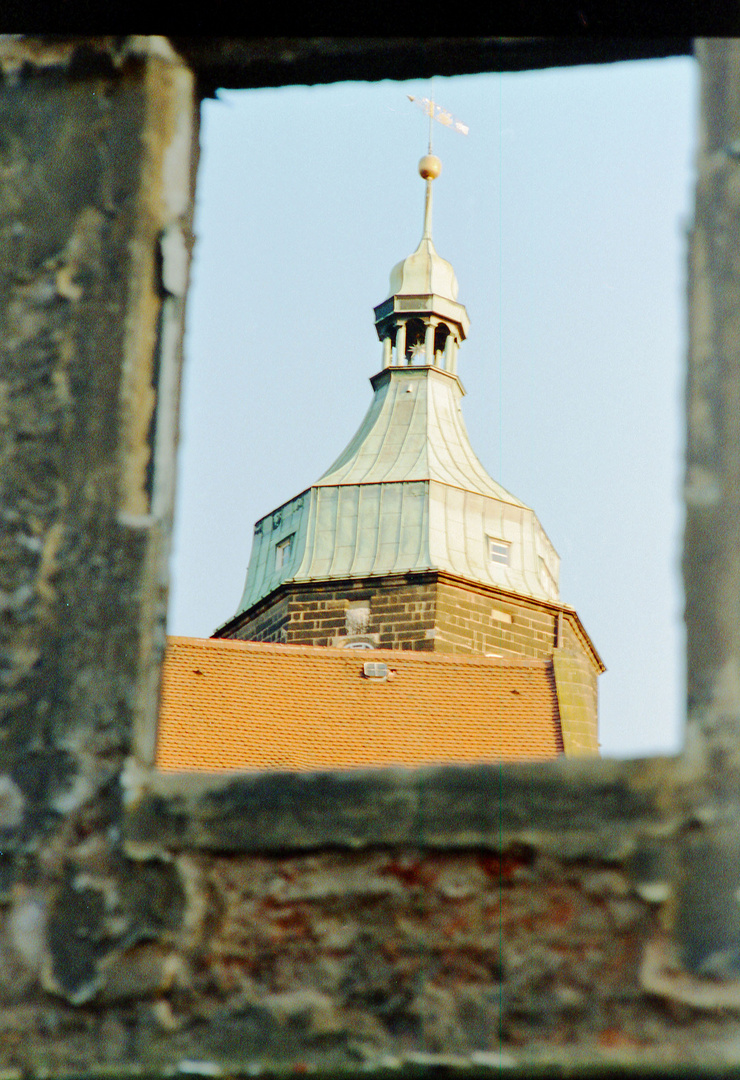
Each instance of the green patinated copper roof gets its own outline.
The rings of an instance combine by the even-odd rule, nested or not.
[[[244,592],[237,614],[247,611],[284,583],[433,570],[446,571],[469,580],[546,600],[558,600],[559,559],[532,510],[489,477],[470,445],[461,410],[462,387],[455,373],[456,349],[467,333],[467,312],[457,301],[457,282],[452,266],[438,255],[431,240],[431,180],[427,179],[424,233],[416,252],[395,267],[391,275],[391,297],[376,309],[376,327],[392,363],[371,379],[375,396],[359,429],[344,451],[313,486],[257,522]],[[386,349],[411,319],[435,330],[441,326],[455,342],[449,371],[443,367],[446,355],[434,352],[435,366],[413,366]],[[495,556],[496,545],[507,552],[503,561]]]
[[[367,576],[435,569],[541,599],[556,599],[559,559],[532,511],[488,475],[471,448],[459,406],[463,391],[457,377],[431,367],[387,368],[373,378],[374,400],[355,437],[329,470],[310,489],[257,523],[245,590],[238,612],[246,611],[284,582]],[[510,544],[510,566],[491,561],[489,552],[490,538]],[[291,536],[290,556],[279,566],[278,546]]]
[[[385,369],[371,379],[375,394],[365,419],[349,445],[318,482],[319,487],[337,484],[425,481],[433,480],[506,501],[519,506],[524,505],[488,475],[470,445],[460,405],[464,392],[457,377],[437,368],[407,366]]]

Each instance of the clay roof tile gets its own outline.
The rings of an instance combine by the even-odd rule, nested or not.
[[[309,770],[553,758],[564,752],[554,679],[550,661],[378,650],[366,651],[175,637],[169,639],[163,669],[156,766],[167,771],[207,771],[271,769]],[[365,678],[364,663],[380,660],[388,666],[387,680]]]

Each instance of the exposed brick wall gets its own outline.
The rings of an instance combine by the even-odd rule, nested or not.
[[[435,625],[436,583],[428,578],[422,582],[405,584],[394,590],[381,589],[374,594],[371,601],[371,627],[377,627],[380,647],[408,649],[419,651],[434,651],[434,640],[432,634]]]
[[[240,625],[226,636],[242,640],[248,640],[279,643],[285,641],[285,628],[289,618],[288,597],[284,595],[279,597],[271,604],[260,611],[249,621]]]
[[[251,640],[322,646],[339,645],[348,637],[347,614],[351,602],[367,601],[370,616],[363,637],[376,647],[450,653],[480,652],[513,657],[548,658],[558,643],[558,611],[545,604],[453,580],[434,573],[399,575],[378,579],[359,579],[286,586],[241,622],[236,620],[217,636]],[[593,671],[594,694],[598,672],[573,615],[566,611],[561,620],[562,646],[581,654]]]
[[[661,1006],[644,1006],[639,980],[640,944],[655,924],[655,913],[631,891],[623,873],[603,865],[568,867],[524,850],[498,855],[471,851],[448,853],[385,849],[372,852],[252,858],[209,857],[193,868],[209,901],[197,947],[197,982],[208,991],[167,996],[176,1047],[185,1056],[212,1054],[289,1057],[296,1041],[308,1050],[313,1065],[339,1066],[354,1056],[371,1061],[382,1053],[491,1054],[525,1045],[531,1050],[561,1040],[628,1049],[661,1043]],[[219,1018],[218,1025],[192,1024],[198,1016]],[[613,986],[619,986],[620,1000],[606,1002]]]
[[[510,656],[544,658],[550,655],[555,645],[557,614],[548,609],[497,595],[475,590],[456,583],[439,581],[437,590],[435,651],[455,653],[472,651]]]
[[[255,1073],[279,1065],[295,1073],[321,1068],[357,1071],[358,1064],[373,1067],[417,1053],[462,1056],[497,1071],[524,1051],[531,1063],[541,1055],[585,1053],[590,1059],[625,1051],[649,1061],[671,1043],[685,1053],[677,1010],[645,995],[639,974],[645,943],[658,933],[658,912],[637,894],[622,867],[590,861],[563,862],[523,846],[498,854],[480,849],[451,852],[385,847],[368,851],[249,855],[179,854],[150,914],[150,937],[165,934],[165,941],[137,940],[123,949],[108,973],[104,1000],[75,1007],[44,995],[31,980],[19,989],[20,962],[0,964],[0,989],[15,1000],[2,1025],[0,1064],[19,1073],[87,1071],[91,1065],[141,1069],[186,1060],[236,1073],[248,1063]],[[691,1015],[691,1038],[709,1040],[718,1034],[718,1022]],[[154,862],[144,869],[157,882],[164,868]]]
[[[392,579],[314,583],[310,587],[294,586],[259,608],[251,617],[226,629],[219,636],[258,641],[283,641],[288,644],[333,645],[348,637],[347,614],[350,603],[366,600],[369,608],[369,622],[362,636],[378,647],[431,651],[434,647],[433,637],[436,585],[433,576],[400,575]]]
[[[286,627],[286,642],[290,644],[314,644],[327,647],[345,628],[347,601],[342,591],[331,588],[323,590],[318,588],[309,593],[291,597],[289,603],[289,617]]]

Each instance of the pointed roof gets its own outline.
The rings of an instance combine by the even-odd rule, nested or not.
[[[327,472],[310,489],[258,521],[240,611],[247,611],[283,583],[437,570],[523,595],[551,601],[558,599],[559,558],[532,510],[490,477],[471,448],[459,405],[463,390],[457,377],[436,367],[386,368],[372,379],[375,397],[356,435]]]
[[[441,162],[436,156],[428,154],[419,162],[419,173],[426,182],[424,221],[423,233],[419,245],[413,253],[395,265],[390,276],[390,297],[375,308],[377,332],[382,339],[397,322],[395,314],[404,312],[409,316],[416,314],[435,314],[444,321],[455,324],[461,341],[466,337],[469,321],[464,306],[458,303],[458,283],[452,264],[438,255],[432,239],[432,182],[441,172]]]
[[[415,252],[397,264],[390,273],[390,295],[407,295],[434,294],[453,301],[457,301],[458,283],[452,264],[438,255],[431,237],[423,236]]]
[[[436,367],[410,366],[403,368],[386,368],[371,379],[375,395],[365,418],[350,443],[314,486],[321,486],[399,482],[435,481],[523,507],[523,503],[492,479],[483,467],[471,446],[459,403],[465,392],[457,376]]]

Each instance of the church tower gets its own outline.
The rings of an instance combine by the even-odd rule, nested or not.
[[[371,378],[374,398],[355,436],[327,471],[309,488],[256,522],[244,593],[236,615],[216,631],[213,637],[363,649],[395,649],[553,659],[567,668],[591,702],[595,732],[597,675],[605,668],[575,610],[562,603],[559,594],[559,557],[533,511],[488,475],[470,445],[461,410],[464,391],[458,375],[458,353],[470,327],[467,312],[458,299],[458,283],[451,264],[439,256],[432,241],[432,186],[442,167],[438,158],[428,153],[418,166],[426,185],[423,235],[416,250],[391,270],[389,297],[375,308],[375,325],[382,348],[382,369]]]

